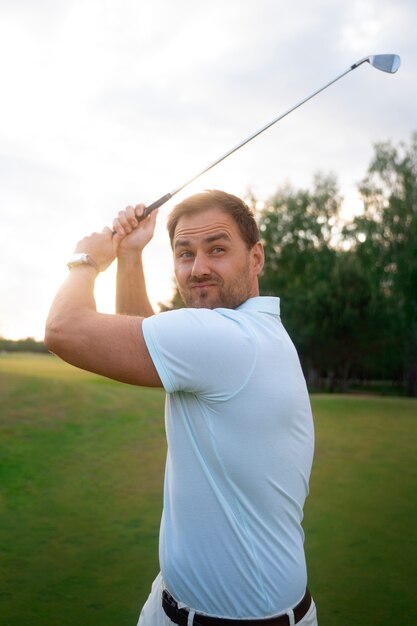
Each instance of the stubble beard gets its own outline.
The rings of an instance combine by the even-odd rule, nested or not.
[[[221,308],[227,308],[234,309],[238,307],[250,297],[250,288],[251,284],[250,280],[249,263],[249,259],[241,272],[228,285],[219,275],[210,275],[200,279],[194,278],[190,278],[187,282],[185,288],[178,287],[182,299],[186,306],[190,308],[206,308],[210,309]],[[207,283],[216,286],[205,288],[203,287],[195,289],[195,285]]]

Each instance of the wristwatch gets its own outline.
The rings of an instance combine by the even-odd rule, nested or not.
[[[90,265],[96,269],[97,273],[99,273],[99,267],[89,254],[85,253],[74,253],[67,263],[68,268],[70,269],[77,266],[84,265]]]

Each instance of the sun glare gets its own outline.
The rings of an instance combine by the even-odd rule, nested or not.
[[[354,189],[348,189],[343,192],[344,199],[340,213],[340,218],[344,221],[349,221],[358,215],[362,214],[363,210],[362,202],[358,191]]]

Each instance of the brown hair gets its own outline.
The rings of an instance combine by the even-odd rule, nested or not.
[[[260,239],[258,228],[253,214],[249,207],[239,198],[231,194],[217,190],[207,190],[189,197],[178,204],[174,208],[168,216],[167,226],[172,248],[177,224],[181,217],[187,214],[193,214],[202,212],[214,208],[218,208],[232,217],[238,227],[243,240],[250,250]]]

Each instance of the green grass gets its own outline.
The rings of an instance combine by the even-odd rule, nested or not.
[[[0,358],[1,431],[0,466],[1,497],[0,502],[0,621],[3,626],[113,625],[135,624],[143,601],[149,591],[149,582],[158,571],[157,549],[165,450],[163,418],[163,393],[159,390],[146,390],[115,383],[77,370],[49,356],[8,356]]]
[[[417,546],[416,520],[417,508],[417,401],[404,398],[391,398],[339,396],[313,396],[312,401],[316,424],[317,440],[310,495],[305,511],[306,546],[311,586],[317,601],[321,625],[336,625],[362,624],[367,626],[399,623],[411,626],[417,623],[417,611],[415,603]]]
[[[166,448],[163,421],[164,392],[126,386],[75,369],[48,355],[0,355],[0,621],[3,626],[134,626],[158,567],[157,550],[164,462]],[[393,397],[313,396],[317,441],[310,495],[305,512],[306,547],[311,588],[317,602],[320,626],[374,626],[395,623],[411,626],[417,623],[415,604],[417,545],[415,528],[417,481],[416,469],[417,401]]]

